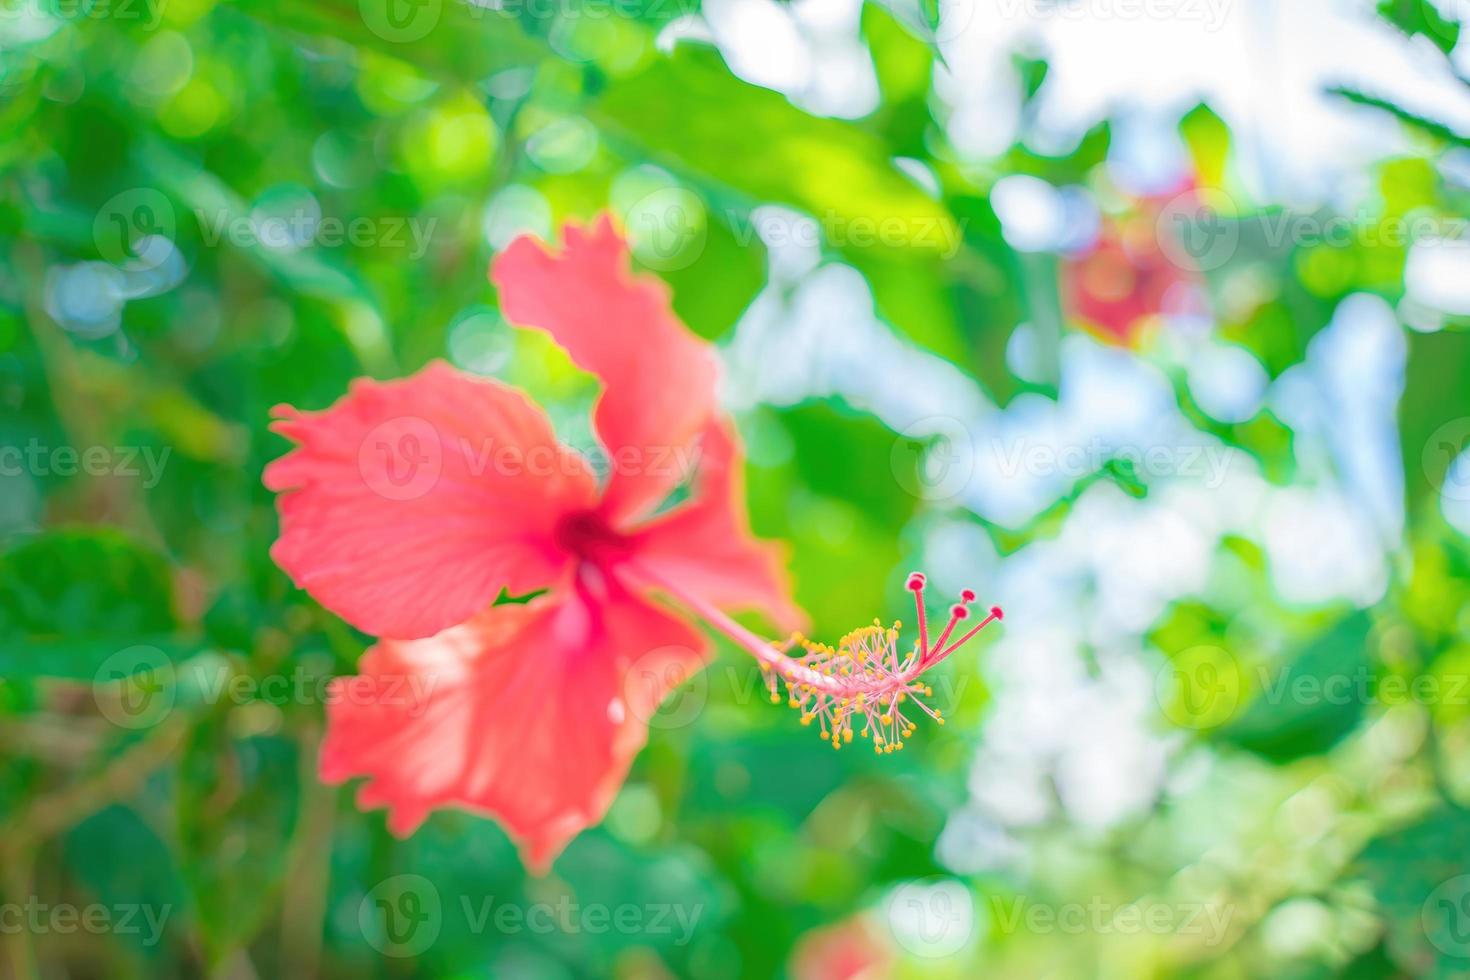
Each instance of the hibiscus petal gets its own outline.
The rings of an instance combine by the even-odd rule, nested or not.
[[[672,312],[667,288],[655,278],[630,274],[627,245],[604,214],[590,229],[568,224],[562,249],[553,251],[529,237],[518,238],[493,261],[490,274],[499,291],[502,310],[510,322],[547,331],[581,368],[597,375],[605,385],[593,415],[599,436],[609,456],[611,474],[602,505],[604,514],[616,526],[651,510],[689,475],[680,458],[704,426],[715,406],[716,361],[710,346],[688,331]]]
[[[549,585],[572,560],[554,544],[554,529],[561,515],[596,504],[595,479],[582,458],[559,444],[544,413],[518,391],[435,362],[410,378],[394,382],[357,381],[346,396],[322,412],[303,412],[281,405],[274,428],[299,446],[267,466],[263,481],[278,497],[281,532],[270,553],[280,567],[322,604],[367,633],[400,638],[424,637],[464,620],[494,601],[502,587],[517,595]]]
[[[630,545],[635,563],[712,604],[725,609],[752,608],[761,610],[783,629],[799,629],[805,616],[792,604],[783,548],[775,543],[759,542],[751,535],[744,509],[743,458],[738,435],[729,421],[721,417],[707,427],[697,448],[698,476],[692,499],[632,533]]]
[[[614,586],[615,592],[601,601],[567,588],[522,605],[506,604],[484,610],[471,621],[424,640],[380,642],[362,658],[359,676],[334,680],[320,774],[329,782],[368,775],[357,799],[361,807],[388,806],[390,830],[406,836],[435,808],[454,805],[498,818],[518,844],[529,868],[542,874],[574,835],[602,818],[646,739],[648,721],[664,697],[705,664],[707,642],[684,622]]]

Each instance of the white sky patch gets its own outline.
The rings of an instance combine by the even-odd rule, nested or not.
[[[1219,422],[1237,423],[1249,420],[1260,410],[1269,379],[1264,367],[1254,354],[1242,347],[1205,340],[1190,355],[1187,365],[1190,392],[1202,410]]]
[[[709,34],[721,51],[733,72],[745,80],[786,94],[797,105],[815,114],[849,118],[865,116],[878,108],[880,94],[870,54],[860,35],[861,0],[793,0],[787,4],[770,0],[705,0],[700,10]]]
[[[1360,513],[1358,522],[1390,548],[1398,546],[1403,532],[1404,484],[1396,417],[1398,402],[1403,390],[1408,344],[1392,310],[1382,298],[1369,294],[1354,294],[1341,301],[1329,325],[1310,341],[1305,361],[1287,370],[1273,385],[1272,400],[1278,413],[1296,433],[1295,449],[1302,471],[1321,485],[1337,479]]]
[[[1447,521],[1462,534],[1470,537],[1470,448],[1458,455],[1448,469],[1440,489],[1440,507]]]
[[[1470,241],[1443,239],[1419,241],[1413,245],[1408,258],[1405,276],[1408,298],[1412,301],[1441,312],[1456,315],[1470,315]]]
[[[790,405],[809,398],[841,395],[853,406],[869,411],[897,432],[933,415],[959,418],[970,430],[994,408],[978,386],[951,363],[901,340],[876,316],[871,293],[863,276],[850,266],[833,263],[820,266],[801,279],[794,289],[782,285],[765,288],[742,318],[725,358],[728,368],[727,401],[737,408],[759,403]]]
[[[1387,588],[1388,570],[1384,555],[1359,507],[1334,491],[1287,488],[1273,495],[1265,516],[1264,537],[1272,584],[1288,602],[1309,606],[1345,598],[1365,607],[1377,601]]]
[[[1020,134],[1037,150],[1062,153],[1105,117],[1117,119],[1124,137],[1122,159],[1132,162],[1137,184],[1167,175],[1140,172],[1139,161],[1177,161],[1177,151],[1162,157],[1133,152],[1129,146],[1164,146],[1179,115],[1203,100],[1224,116],[1237,141],[1242,174],[1250,191],[1261,198],[1307,205],[1330,197],[1346,175],[1406,144],[1397,123],[1384,113],[1351,105],[1325,91],[1340,84],[1383,97],[1470,135],[1470,94],[1426,40],[1406,38],[1374,14],[1372,0],[1175,0],[1133,4],[1111,0],[1044,3],[1039,0],[958,0],[947,7],[954,28],[940,30],[948,68],[939,70],[938,89],[953,111],[947,127],[958,150],[975,158],[995,157]],[[1022,134],[1017,110],[1021,85],[1009,57],[1017,50],[1048,59],[1050,71],[1038,95],[1034,121]]]

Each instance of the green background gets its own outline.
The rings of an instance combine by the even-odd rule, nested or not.
[[[286,445],[266,429],[271,406],[325,407],[357,376],[401,377],[437,357],[523,385],[546,405],[567,441],[587,447],[594,386],[549,345],[503,324],[485,270],[507,226],[539,229],[613,209],[692,330],[724,345],[771,275],[752,212],[774,203],[821,219],[820,261],[852,266],[872,291],[876,317],[904,348],[946,360],[997,405],[1058,396],[1059,363],[1020,377],[1005,354],[1017,325],[1087,345],[1062,293],[1061,258],[1008,245],[989,193],[1001,176],[1029,175],[1106,200],[1107,122],[1063,156],[1017,146],[982,167],[960,163],[935,116],[936,47],[924,40],[924,18],[867,5],[860,24],[882,91],[878,109],[858,120],[821,119],[734,75],[713,47],[654,45],[661,27],[693,8],[653,0],[486,10],[461,5],[105,0],[5,7],[0,59],[0,445],[48,451],[0,484],[0,887],[6,972],[21,976],[840,976],[849,957],[879,976],[1470,976],[1470,912],[1457,876],[1470,873],[1470,710],[1456,692],[1470,667],[1466,539],[1440,513],[1445,467],[1465,445],[1470,356],[1463,318],[1404,335],[1404,391],[1394,410],[1407,522],[1380,599],[1303,604],[1277,594],[1260,546],[1228,534],[1210,559],[1223,573],[1152,621],[1129,656],[1147,676],[1224,679],[1225,717],[1198,715],[1166,681],[1144,714],[1167,755],[1167,778],[1148,804],[1100,828],[1053,807],[963,868],[943,859],[935,841],[974,792],[969,764],[1006,697],[983,643],[942,668],[947,726],[923,725],[900,756],[833,751],[760,696],[755,668],[733,647],[663,710],[606,822],[576,838],[547,879],[528,878],[498,826],[466,814],[440,813],[406,841],[315,778],[324,678],[350,672],[369,641],[296,590],[267,557],[277,518],[259,473]],[[903,574],[924,564],[935,528],[980,535],[1000,562],[1060,536],[1087,494],[1148,501],[1152,479],[1117,460],[1066,487],[1035,518],[1004,527],[923,491],[921,439],[840,394],[787,403],[739,394],[754,528],[789,544],[797,597],[824,638],[880,617],[906,616]],[[1246,218],[1271,210],[1237,193],[1241,241],[1229,264],[1202,274],[1215,337],[1252,353],[1274,379],[1298,364],[1349,294],[1404,297],[1404,243],[1258,243]],[[1356,92],[1338,93],[1403,125],[1414,149],[1364,170],[1383,219],[1466,214],[1466,195],[1436,165],[1468,144],[1447,127]],[[1291,424],[1267,407],[1227,424],[1200,410],[1180,372],[1161,366],[1178,407],[1197,429],[1251,458],[1278,488],[1301,480]],[[1299,677],[1437,678],[1436,698],[1271,699],[1260,690],[1261,662]],[[1177,127],[1196,175],[1228,187],[1236,149],[1220,115],[1200,104]],[[1425,4],[1385,3],[1381,28],[1451,49],[1457,33]],[[303,210],[339,222],[341,239],[273,248],[260,221]],[[13,927],[36,906],[107,909],[109,928]],[[396,944],[376,927],[377,898],[432,925]],[[1126,929],[1112,914],[1134,902],[1168,913],[1156,928]],[[136,671],[157,701],[140,716],[118,707]],[[1212,940],[1185,920],[1228,909],[1229,929]],[[1075,929],[1048,923],[1088,904],[1112,911]],[[624,928],[590,920],[568,909],[633,910]],[[1018,57],[1031,99],[1048,66]],[[1086,648],[1081,661],[1102,677],[1109,650]],[[77,462],[89,446],[105,448],[104,473]],[[910,178],[895,159],[919,161],[934,186]],[[1248,268],[1255,302],[1231,302]],[[1163,365],[1152,341],[1125,356]],[[1119,581],[1135,575],[1125,548],[1115,559]],[[915,937],[913,921],[959,930]]]

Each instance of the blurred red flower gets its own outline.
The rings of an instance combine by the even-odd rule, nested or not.
[[[586,458],[559,443],[544,412],[517,389],[437,363],[402,381],[359,380],[334,406],[316,413],[281,405],[275,428],[298,446],[266,467],[265,484],[277,493],[281,530],[271,555],[298,585],[348,622],[382,639],[360,661],[361,676],[334,681],[320,771],[328,782],[366,775],[358,800],[362,807],[387,806],[392,830],[406,835],[436,807],[459,806],[497,817],[518,842],[529,867],[542,872],[575,834],[601,819],[646,738],[648,718],[665,695],[704,664],[710,644],[691,622],[650,597],[649,578],[679,582],[681,595],[716,608],[756,607],[787,628],[799,622],[776,550],[751,538],[744,515],[742,454],[732,425],[715,403],[716,360],[711,349],[676,320],[662,283],[629,274],[627,245],[605,217],[589,228],[568,226],[559,251],[521,237],[491,265],[505,315],[514,323],[544,330],[604,386],[593,416],[610,472],[601,486]],[[663,512],[657,510],[694,472],[691,499]],[[494,604],[503,589],[513,595],[548,590],[523,604]]]
[[[883,980],[891,975],[895,962],[893,949],[866,916],[858,915],[837,923],[807,932],[797,942],[790,959],[790,972],[793,980]]]
[[[1164,314],[1184,310],[1195,294],[1199,279],[1196,269],[1180,264],[1180,249],[1166,249],[1159,237],[1163,232],[1159,219],[1169,200],[1178,200],[1178,194],[1136,199],[1132,211],[1121,217],[1104,217],[1097,238],[1089,247],[1065,260],[1062,276],[1063,301],[1070,316],[1105,341],[1123,346],[1136,346],[1145,332]]]

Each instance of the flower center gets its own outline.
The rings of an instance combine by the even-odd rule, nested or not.
[[[601,565],[616,561],[627,555],[629,550],[627,539],[624,535],[612,529],[600,515],[593,511],[577,511],[563,516],[555,528],[555,540],[558,547],[582,560]]]

